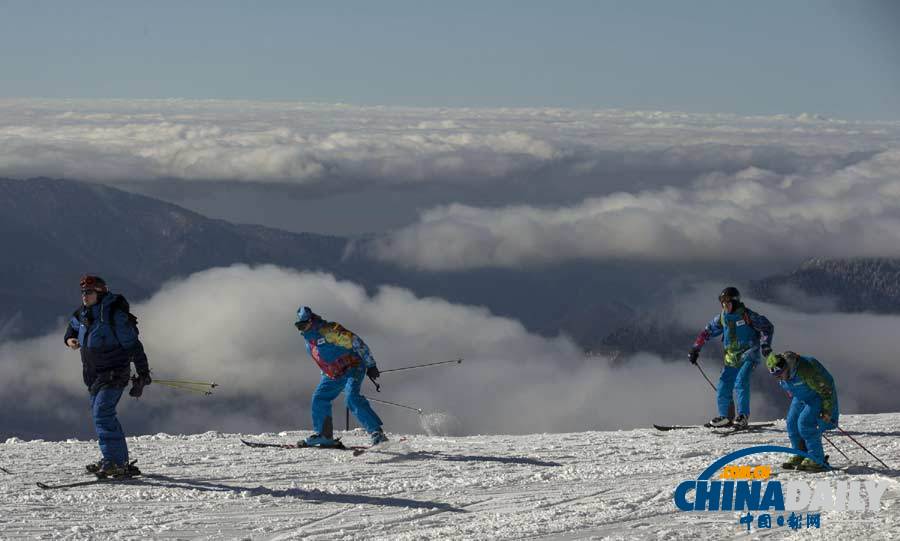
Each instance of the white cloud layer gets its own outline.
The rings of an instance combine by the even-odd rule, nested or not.
[[[628,258],[669,261],[702,260],[757,260],[761,258],[803,257],[900,256],[900,148],[879,152],[867,159],[833,170],[786,175],[752,167],[733,174],[709,173],[682,187],[669,187],[637,193],[620,193],[585,200],[576,205],[554,209],[520,205],[500,208],[480,208],[456,204],[442,206],[423,212],[418,222],[377,239],[368,247],[377,258],[423,269],[438,270],[478,267],[511,267],[579,259]]]
[[[167,179],[306,184],[324,179],[347,178],[385,184],[408,184],[444,178],[474,182],[537,170],[544,164],[566,161],[573,174],[597,166],[597,151],[637,151],[689,146],[700,147],[737,145],[745,156],[758,146],[790,147],[800,153],[843,152],[889,146],[898,140],[900,124],[849,122],[808,115],[764,117],[608,110],[582,111],[559,109],[438,109],[231,101],[165,100],[68,100],[0,99],[0,175],[15,178],[45,176],[109,182]],[[674,167],[684,162],[721,163],[725,158],[697,149],[667,152],[662,165]]]

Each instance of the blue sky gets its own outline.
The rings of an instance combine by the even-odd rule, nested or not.
[[[155,98],[159,97],[275,99],[393,105],[498,107],[505,106],[648,109],[763,114],[811,112],[851,119],[900,120],[900,10],[900,2],[775,1],[605,2],[241,2],[233,1],[153,2],[12,2],[0,0],[1,97]]]

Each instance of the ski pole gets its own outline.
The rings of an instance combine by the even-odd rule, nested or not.
[[[446,361],[436,362],[397,368],[385,370],[380,371],[380,373],[384,373],[398,371],[420,368],[439,365],[454,363],[460,364],[463,360],[462,358]]]
[[[418,408],[413,407],[396,403],[378,399],[367,397],[369,401],[390,405],[398,407],[415,411],[421,415],[423,412],[423,410]]]
[[[708,377],[698,361],[695,365],[712,388],[718,394],[718,390],[716,386]],[[732,399],[729,406],[728,419],[735,419],[735,405],[733,399]]]
[[[698,361],[695,365],[703,376],[713,389],[713,390],[717,392],[717,388],[715,385],[708,377],[705,373]]]
[[[152,381],[165,384],[172,384],[193,385],[214,388],[219,385],[214,382],[196,382],[190,381],[168,380],[163,380],[155,379]]]
[[[11,476],[11,472],[2,467],[0,467],[0,471],[2,471],[7,474],[10,474]]]
[[[846,454],[842,451],[823,433],[822,436],[825,440],[841,454],[848,462],[852,462]]]
[[[205,390],[201,388],[185,385],[173,383],[162,381],[155,380],[152,382],[168,387],[202,394],[207,396],[212,394],[212,390]]]
[[[876,456],[848,433],[839,426],[836,427],[841,433],[849,438],[861,448],[883,465],[886,469],[890,469],[883,461]]]

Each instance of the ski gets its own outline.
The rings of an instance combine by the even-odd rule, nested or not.
[[[729,427],[725,430],[712,430],[711,432],[721,437],[724,437],[736,434],[752,432],[758,431],[764,428],[774,426],[774,423],[754,423],[745,427],[739,428]]]
[[[406,441],[405,437],[396,440],[390,441],[370,446],[364,446],[360,445],[354,446],[346,446],[338,440],[339,446],[327,447],[312,446],[306,445],[302,442],[290,444],[286,443],[260,442],[253,442],[241,439],[242,443],[253,448],[269,448],[292,449],[312,449],[352,451],[354,456],[359,456],[367,451],[374,450],[385,447],[391,443],[397,443]]]
[[[710,428],[717,428],[706,425],[664,425],[654,424],[653,427],[660,431],[683,430],[689,429]],[[752,429],[773,426],[775,425],[771,422],[765,423],[751,423],[747,428]],[[739,429],[740,432],[746,429]],[[721,428],[730,428],[728,427],[718,427]]]
[[[41,482],[37,482],[36,485],[43,490],[49,490],[73,488],[108,483],[125,483],[135,481],[139,481],[141,480],[133,476],[128,478],[97,478],[90,480],[61,484],[49,484]]]
[[[241,442],[246,445],[253,448],[270,448],[293,449],[311,449],[352,451],[368,449],[366,446],[346,446],[339,442],[339,445],[327,447],[319,446],[312,446],[302,443],[284,443],[262,442],[253,442],[241,439]]]
[[[671,425],[662,425],[654,424],[653,427],[660,431],[682,430],[685,429],[695,429],[702,427],[698,425],[689,426]]]

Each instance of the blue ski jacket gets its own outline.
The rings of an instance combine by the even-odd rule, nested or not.
[[[131,320],[127,301],[119,294],[107,293],[102,295],[97,304],[89,307],[83,306],[73,313],[66,330],[64,342],[71,338],[77,338],[80,345],[84,384],[93,389],[98,379],[113,379],[112,372],[130,372],[130,363],[134,362],[137,373],[149,372],[148,360],[138,336],[138,330],[135,322]],[[121,375],[116,375],[115,385],[127,386],[127,376],[123,382]]]
[[[694,344],[695,348],[700,349],[710,338],[722,336],[725,353],[725,365],[736,367],[741,366],[744,353],[754,348],[758,348],[763,345],[771,347],[774,331],[774,326],[766,317],[750,310],[742,304],[730,313],[722,312],[714,317],[697,337]]]

